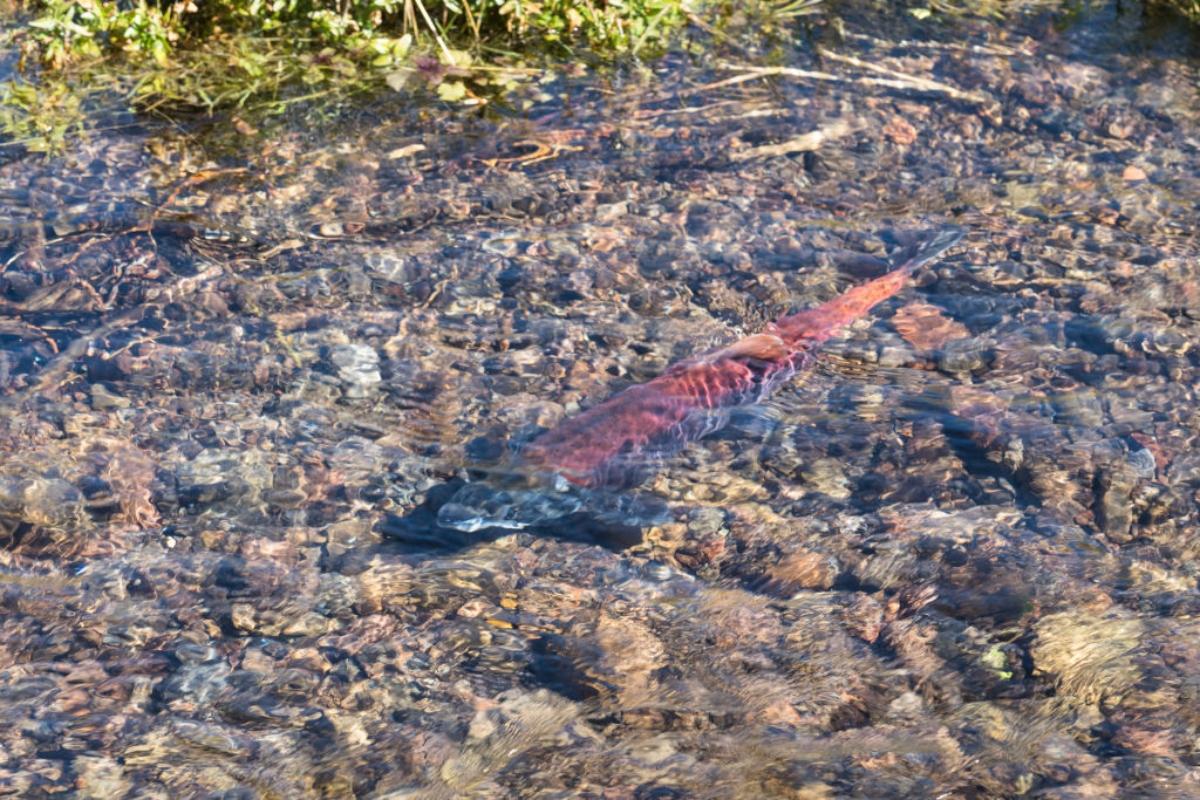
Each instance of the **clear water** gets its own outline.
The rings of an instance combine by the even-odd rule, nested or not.
[[[4,150],[0,252],[0,597],[0,786],[13,796],[145,797],[1066,798],[1197,796],[1200,651],[1197,582],[1197,212],[1200,196],[1197,62],[1187,36],[1130,8],[1100,7],[1078,17],[1034,9],[1004,19],[934,22],[848,14],[845,34],[777,49],[770,63],[811,74],[752,74],[768,60],[729,44],[710,55],[549,82],[523,92],[528,108],[466,112],[391,95],[311,131],[298,124],[240,139],[223,126],[102,130],[55,160]],[[950,224],[967,230],[963,244],[822,351],[816,367],[619,491],[533,484],[511,467],[520,444],[617,391],[879,274],[909,237]],[[444,509],[460,493],[539,524],[490,526]]]

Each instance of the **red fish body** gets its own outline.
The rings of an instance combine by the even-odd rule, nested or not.
[[[730,408],[759,402],[801,370],[812,367],[819,346],[903,288],[914,270],[937,257],[961,238],[961,232],[951,229],[938,234],[893,270],[815,308],[781,318],[756,335],[672,365],[664,374],[646,383],[633,386],[542,434],[522,451],[521,460],[535,470],[556,473],[576,485],[588,487],[611,486],[630,482],[642,465],[659,453],[671,452],[724,426]]]

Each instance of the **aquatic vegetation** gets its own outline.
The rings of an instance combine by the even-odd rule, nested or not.
[[[638,0],[630,3],[424,2],[420,0],[363,0],[334,4],[294,0],[266,3],[242,0],[160,5],[143,0],[130,4],[109,0],[30,0],[24,27],[5,32],[30,67],[25,76],[0,83],[0,129],[10,141],[37,152],[58,151],[69,136],[81,133],[88,99],[104,93],[106,104],[127,102],[139,110],[163,114],[234,109],[248,119],[247,130],[295,105],[320,99],[326,109],[369,91],[429,89],[448,102],[477,103],[505,92],[530,71],[512,51],[528,51],[534,59],[583,47],[593,58],[659,52],[687,18],[683,0]],[[509,64],[496,68],[497,57],[484,51],[501,52]]]
[[[85,120],[84,101],[87,93],[62,81],[44,82],[37,85],[22,81],[0,82],[0,131],[6,139],[5,144],[22,146],[31,152],[58,152],[68,139],[84,130]]]
[[[32,142],[37,150],[56,149],[83,118],[80,99],[101,92],[131,102],[138,110],[169,114],[233,109],[254,119],[246,128],[299,104],[330,106],[370,92],[430,88],[444,101],[474,105],[505,94],[549,57],[575,57],[573,69],[625,56],[649,57],[663,53],[682,28],[692,23],[709,32],[741,25],[761,34],[824,8],[819,0],[760,0],[738,4],[676,0],[544,2],[477,0],[356,0],[334,4],[304,0],[216,0],[199,4],[186,0],[170,4],[108,0],[26,0],[24,26],[6,31],[6,40],[21,51],[26,77],[7,82],[0,104],[10,109],[2,124],[13,139]]]

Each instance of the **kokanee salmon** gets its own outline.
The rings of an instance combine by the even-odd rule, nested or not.
[[[819,346],[903,288],[914,270],[934,259],[961,239],[962,231],[947,228],[921,245],[893,270],[819,306],[777,320],[760,333],[672,365],[664,374],[646,383],[630,387],[541,435],[521,452],[520,460],[532,470],[555,473],[573,484],[590,488],[627,485],[641,480],[646,465],[659,455],[669,453],[724,426],[733,407],[759,402],[796,373],[813,366]]]

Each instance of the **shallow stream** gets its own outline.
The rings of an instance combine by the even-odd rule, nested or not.
[[[1200,308],[1200,61],[1187,37],[1123,4],[1072,15],[1035,8],[998,21],[847,16],[843,29],[757,55],[736,48],[526,85],[513,108],[465,110],[389,94],[320,129],[121,121],[51,160],[6,149],[0,176],[0,797],[196,798],[1191,798],[1200,796],[1200,603],[1198,575]],[[652,465],[639,485],[582,497],[578,515],[525,529],[439,526],[437,513],[467,482],[487,487],[507,474],[522,443],[621,389],[882,273],[907,243],[950,225],[965,230],[963,242],[821,351],[816,366],[758,405],[736,409],[723,429]]]

